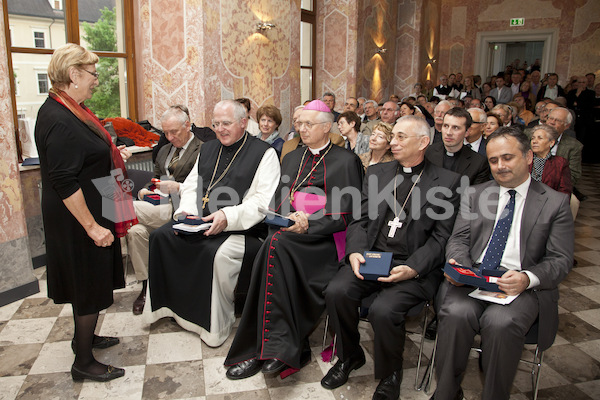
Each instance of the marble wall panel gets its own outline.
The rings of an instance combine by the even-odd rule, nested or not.
[[[0,255],[2,255],[2,268],[0,268],[0,294],[7,291],[24,285],[36,280],[33,272],[31,259],[27,237],[20,238],[0,243]]]
[[[451,37],[453,38],[464,39],[466,34],[466,27],[468,23],[467,18],[467,7],[461,6],[452,8],[451,27]]]
[[[24,207],[18,165],[15,137],[15,129],[12,118],[5,117],[12,115],[12,103],[10,91],[9,73],[6,42],[0,39],[0,115],[6,116],[0,119],[0,243],[8,242],[26,236],[26,227]],[[5,27],[3,18],[0,22],[0,31],[4,32]],[[4,1],[0,5],[0,12],[4,6]]]
[[[396,52],[393,93],[397,95],[401,98],[413,93],[413,87],[415,83],[421,81],[422,70],[425,65],[425,58],[423,55],[429,42],[421,43],[421,38],[425,28],[422,23],[423,19],[423,0],[405,0],[398,3],[397,16],[404,22],[397,24],[396,41]]]
[[[317,2],[317,44],[315,66],[316,64],[316,91],[313,95],[314,98],[320,98],[324,91],[330,91],[336,94],[336,111],[342,111],[345,98],[349,96],[358,96],[362,95],[357,91],[357,35],[361,35],[358,31],[358,1],[331,0],[323,2]]]
[[[414,37],[408,34],[403,34],[397,38],[396,49],[396,71],[395,73],[397,77],[402,80],[406,80],[414,76],[413,69],[415,65],[415,51],[414,44],[415,40]]]
[[[184,61],[185,53],[185,42],[184,27],[183,0],[151,0],[151,11],[152,53],[152,57],[160,65],[168,71],[172,70],[178,62]]]

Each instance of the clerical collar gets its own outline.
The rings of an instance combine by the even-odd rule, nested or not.
[[[423,170],[425,163],[424,159],[422,162],[415,166],[411,167],[405,167],[400,164],[401,168],[401,172],[405,175],[413,175],[418,174]]]
[[[323,150],[329,146],[330,142],[330,140],[328,140],[328,142],[323,146],[317,149],[313,149],[309,147],[310,152],[314,155],[317,155]]]
[[[244,133],[235,143],[234,143],[228,146],[223,145],[224,150],[228,152],[230,152],[237,151],[242,144],[243,142],[244,137],[249,133],[245,132]]]
[[[462,146],[459,150],[453,153],[449,151],[444,148],[445,150],[445,155],[449,157],[453,157],[457,155],[460,155],[461,151],[463,150],[464,146]]]

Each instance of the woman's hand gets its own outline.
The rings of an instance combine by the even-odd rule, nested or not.
[[[88,235],[94,242],[98,247],[106,247],[111,246],[114,241],[114,236],[110,230],[103,227],[96,223],[90,228],[86,231]]]
[[[290,227],[281,229],[284,231],[292,232],[301,234],[303,233],[307,233],[309,225],[308,220],[308,216],[311,215],[301,211],[296,211],[296,212],[289,214],[287,217],[296,223]]]
[[[127,161],[132,155],[132,153],[127,149],[125,145],[121,145],[117,147],[120,152],[121,156],[124,161]]]

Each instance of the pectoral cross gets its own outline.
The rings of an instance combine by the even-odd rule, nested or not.
[[[393,238],[395,236],[396,230],[402,227],[403,223],[401,222],[400,222],[398,217],[395,217],[394,219],[388,222],[388,226],[390,226],[390,229],[388,235],[389,238]]]
[[[205,195],[202,199],[203,204],[202,205],[202,209],[205,209],[206,204],[209,202],[209,198],[208,195]]]

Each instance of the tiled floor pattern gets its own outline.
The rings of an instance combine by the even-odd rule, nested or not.
[[[211,348],[202,343],[197,335],[184,331],[167,318],[149,326],[143,323],[142,318],[131,314],[131,305],[139,290],[137,283],[115,293],[115,304],[99,317],[98,334],[119,336],[122,344],[94,353],[102,361],[127,368],[125,377],[106,383],[73,383],[69,373],[73,358],[70,346],[73,328],[70,305],[56,305],[46,297],[45,270],[41,268],[35,271],[40,279],[40,293],[0,308],[0,400],[23,399],[248,399],[370,399],[378,382],[373,377],[372,332],[368,323],[361,322],[362,343],[367,355],[367,365],[352,373],[347,384],[334,391],[325,390],[318,383],[330,366],[320,361],[322,323],[311,337],[314,357],[310,364],[297,373],[283,380],[279,378],[266,378],[261,374],[245,380],[233,382],[226,379],[223,362],[233,336],[220,348]],[[575,256],[579,264],[561,285],[559,332],[554,345],[545,354],[539,395],[540,399],[600,399],[600,166],[586,166],[580,188],[589,198],[582,203],[576,223],[576,241]],[[406,343],[404,379],[401,394],[401,399],[428,399],[429,395],[413,389],[420,334],[410,334]],[[463,386],[467,400],[480,398],[482,379],[474,357],[469,366]],[[512,399],[531,399],[531,382],[526,366],[522,364],[515,380]],[[420,332],[420,317],[408,322],[409,331]],[[426,341],[426,355],[431,353],[432,342]],[[530,354],[531,346],[524,350],[524,356]]]

